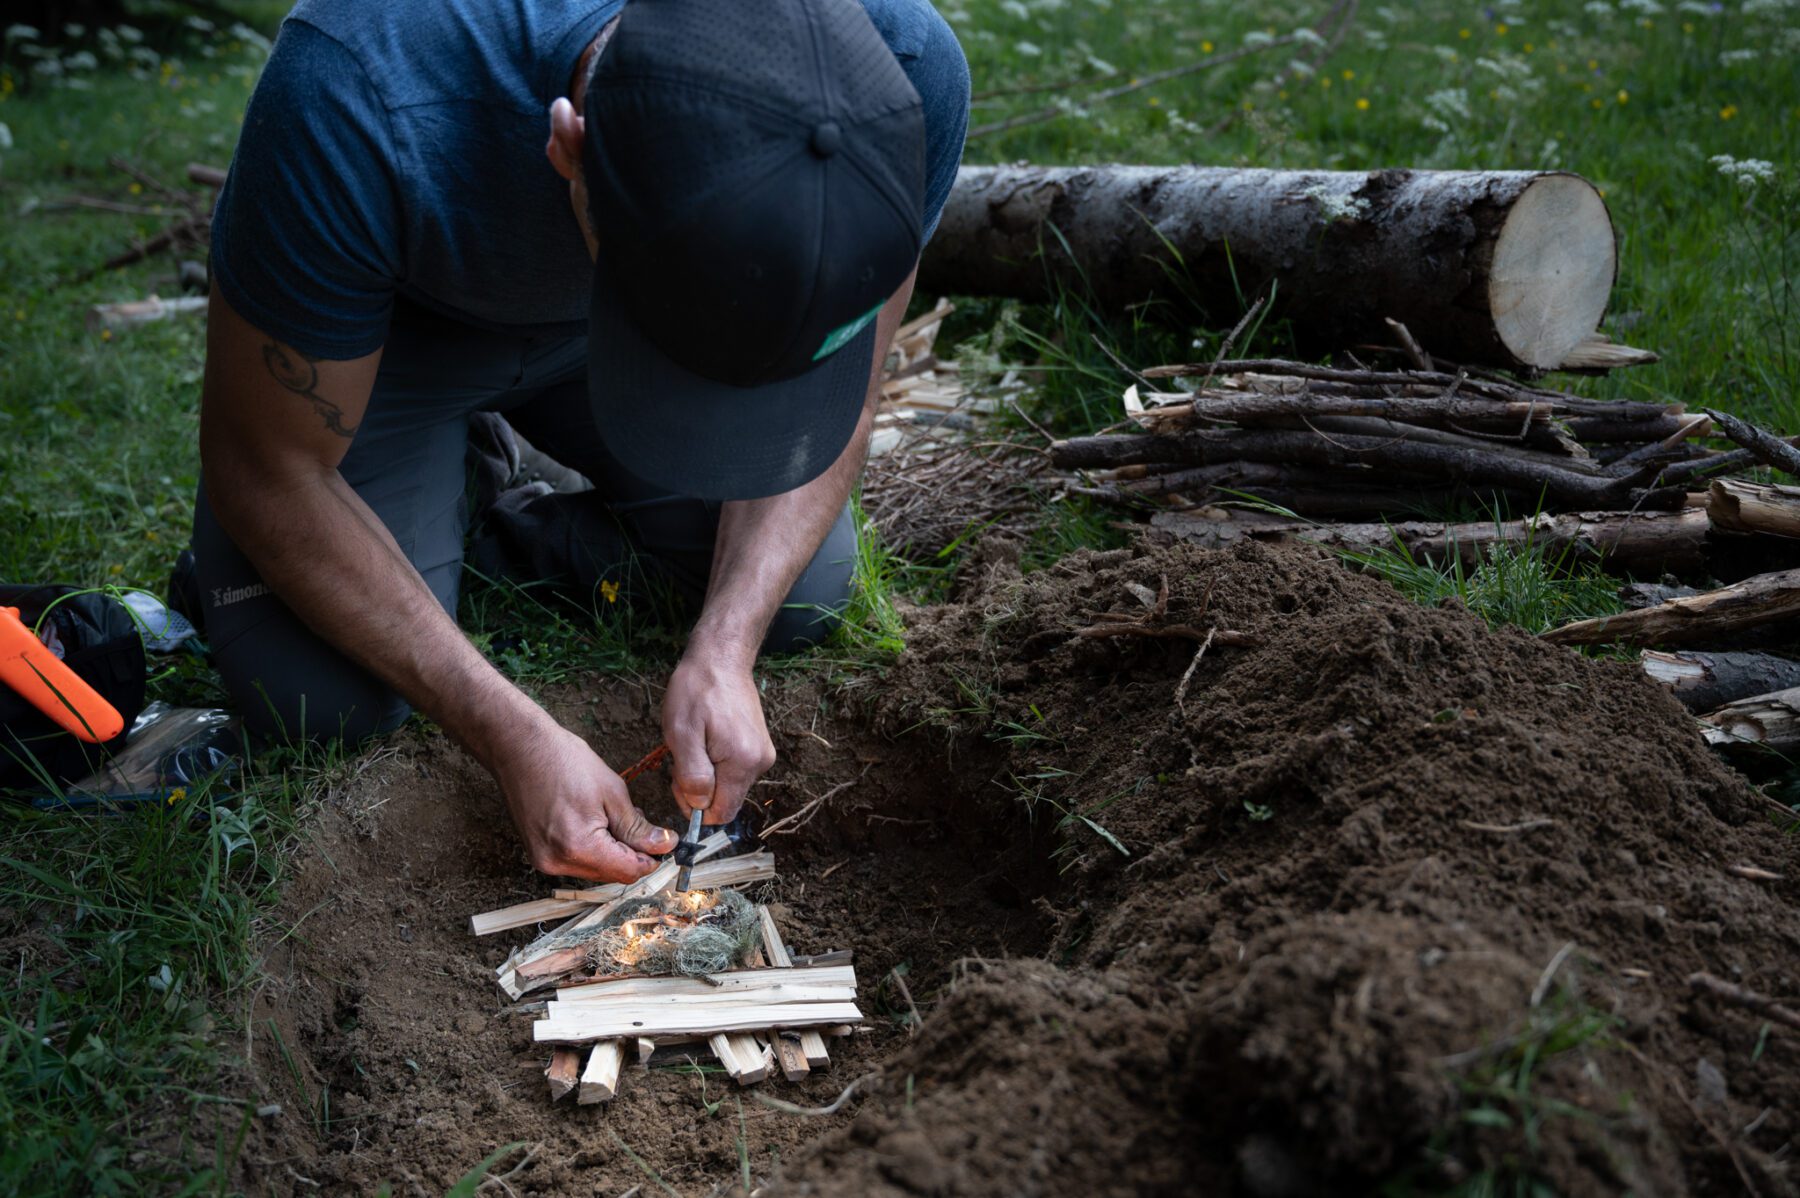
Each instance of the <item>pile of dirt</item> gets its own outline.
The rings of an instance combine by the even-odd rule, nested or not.
[[[1746,1011],[1689,993],[1687,975],[1703,969],[1767,995],[1800,994],[1800,887],[1729,873],[1739,863],[1800,876],[1800,841],[1767,818],[1772,808],[1703,749],[1687,715],[1628,663],[1590,661],[1452,610],[1425,610],[1309,551],[1249,546],[1220,553],[1177,547],[1078,555],[1030,577],[994,562],[955,603],[912,613],[908,652],[877,686],[834,693],[798,680],[771,689],[769,718],[784,762],[757,796],[776,817],[852,780],[796,834],[774,838],[795,951],[855,947],[871,1031],[835,1048],[833,1069],[767,1091],[802,1104],[828,1103],[851,1078],[880,1073],[839,1115],[813,1119],[742,1102],[706,1073],[633,1074],[610,1109],[548,1107],[526,1021],[501,1017],[489,970],[506,948],[467,937],[468,912],[540,894],[479,770],[441,743],[419,740],[376,768],[325,820],[286,902],[295,921],[256,1013],[281,1029],[294,1069],[261,1037],[256,1077],[290,1112],[260,1126],[244,1161],[248,1189],[350,1191],[390,1180],[400,1192],[436,1192],[492,1149],[515,1139],[544,1145],[506,1184],[519,1193],[616,1194],[654,1174],[679,1193],[727,1192],[742,1165],[796,1193],[1039,1195],[1440,1191],[1480,1177],[1577,1193],[1800,1193],[1787,1161],[1800,1117],[1800,1038]],[[558,713],[624,760],[657,738],[653,695],[605,685],[601,698]],[[1129,624],[1128,635],[1078,636],[1085,627]],[[313,1112],[330,1084],[330,1121]]]

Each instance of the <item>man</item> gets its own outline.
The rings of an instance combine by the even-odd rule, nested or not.
[[[785,648],[806,638],[808,609],[842,602],[854,543],[845,502],[865,455],[879,366],[908,301],[918,256],[952,184],[967,118],[968,70],[953,35],[925,0],[301,0],[287,20],[253,98],[216,216],[194,551],[207,632],[226,683],[253,730],[271,737],[365,736],[395,727],[413,705],[435,720],[494,773],[537,869],[622,882],[643,875],[677,840],[634,807],[613,769],[492,668],[453,622],[465,527],[463,455],[471,414],[495,411],[596,488],[532,504],[585,504],[583,549],[617,578],[633,567],[705,598],[662,707],[678,806],[723,823],[774,758],[751,667],[769,634]]]

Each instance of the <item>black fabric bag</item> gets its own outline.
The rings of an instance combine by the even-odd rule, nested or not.
[[[36,628],[46,608],[51,609],[47,623],[61,647],[63,663],[117,709],[127,731],[104,745],[88,745],[66,732],[4,683],[0,683],[0,789],[42,790],[44,773],[61,785],[87,775],[124,745],[132,723],[144,707],[147,673],[143,641],[128,608],[112,597],[100,594],[82,594],[55,602],[76,590],[66,586],[0,585],[0,607],[16,607],[26,628]]]

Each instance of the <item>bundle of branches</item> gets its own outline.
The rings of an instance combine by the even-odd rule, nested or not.
[[[1134,386],[1125,397],[1135,433],[1076,438],[1054,444],[1051,457],[1058,467],[1091,472],[1101,494],[1182,508],[1233,495],[1250,495],[1306,516],[1367,518],[1399,515],[1416,506],[1420,498],[1505,498],[1551,512],[1597,509],[1678,510],[1685,503],[1684,483],[1728,462],[1690,444],[1712,428],[1708,415],[1688,415],[1681,405],[1587,399],[1485,373],[1326,367],[1279,359],[1153,367],[1143,379],[1193,379],[1193,390],[1144,394]]]

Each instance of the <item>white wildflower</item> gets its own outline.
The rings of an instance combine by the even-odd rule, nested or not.
[[[1650,16],[1662,14],[1665,10],[1656,0],[1619,0],[1619,8],[1624,11]]]
[[[1445,45],[1435,45],[1430,48],[1443,63],[1453,63],[1459,61],[1459,53],[1452,47]]]
[[[1020,20],[1029,20],[1031,15],[1030,10],[1021,0],[1004,0],[1000,6],[1003,11]]]
[[[188,28],[202,34],[214,32],[217,27],[213,22],[197,15],[190,15],[184,18],[183,24]]]
[[[1429,93],[1424,102],[1428,111],[1446,124],[1465,123],[1471,120],[1472,115],[1468,90],[1460,88],[1448,88]]]
[[[98,65],[98,60],[94,53],[83,50],[63,58],[62,63],[67,70],[75,71],[94,70]]]
[[[15,41],[35,41],[41,36],[38,29],[32,26],[21,23],[8,26],[5,31],[4,40],[9,43]]]
[[[1720,52],[1719,62],[1722,67],[1729,67],[1753,61],[1760,56],[1760,52],[1753,48],[1743,48]]]
[[[1677,6],[1677,11],[1682,14],[1712,17],[1719,11],[1704,0],[1682,0]]]
[[[1266,46],[1273,42],[1274,37],[1265,31],[1257,30],[1246,34],[1243,39],[1243,45],[1252,48]]]
[[[1747,17],[1784,17],[1797,6],[1795,0],[1744,0],[1742,7],[1742,14]]]
[[[1088,67],[1101,75],[1109,75],[1117,73],[1117,68],[1110,63],[1090,53],[1086,59]]]
[[[1584,6],[1584,11],[1595,16],[1611,16],[1614,12],[1613,6],[1605,0],[1590,0]]]
[[[1019,54],[1026,57],[1033,57],[1040,56],[1043,52],[1041,47],[1029,41],[1022,40],[1015,43],[1014,50]]]
[[[58,78],[64,75],[65,70],[60,60],[53,57],[39,60],[34,67],[34,72],[49,78]]]
[[[159,65],[160,57],[154,49],[144,46],[135,46],[130,52],[130,57],[133,61],[152,67]]]
[[[84,36],[86,32],[86,27],[78,23],[66,23],[63,27],[63,32],[66,37],[71,40],[77,40]]]
[[[1316,72],[1311,64],[1299,59],[1293,59],[1287,65],[1287,70],[1292,74],[1301,78],[1311,78]]]
[[[1326,39],[1311,27],[1302,26],[1294,30],[1291,36],[1296,43],[1318,47],[1326,46]]]
[[[1776,172],[1772,162],[1759,159],[1737,159],[1729,155],[1715,155],[1709,161],[1719,172],[1745,190],[1753,190],[1761,184],[1773,181]]]
[[[1363,37],[1366,44],[1372,49],[1383,50],[1388,47],[1388,39],[1386,34],[1381,31],[1372,28],[1363,30]]]
[[[5,122],[0,122],[0,151],[13,149],[14,141],[9,127]]]
[[[129,25],[121,25],[116,27],[116,31],[119,37],[128,42],[135,44],[143,41],[144,35],[140,29]]]

